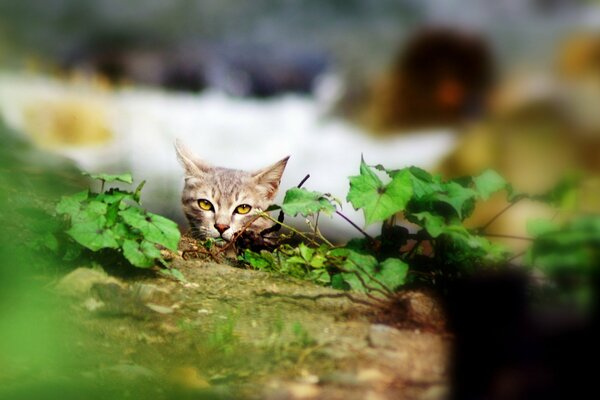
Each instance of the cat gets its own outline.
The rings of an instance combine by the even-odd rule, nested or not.
[[[269,166],[254,172],[250,172],[213,166],[196,157],[181,141],[177,140],[175,144],[176,153],[185,173],[185,182],[181,198],[183,211],[190,225],[192,236],[198,239],[223,239],[228,242],[261,211],[265,210],[271,205],[278,190],[282,176],[288,160],[288,156]],[[259,217],[247,227],[250,232],[259,233],[272,226],[273,222],[263,217]]]

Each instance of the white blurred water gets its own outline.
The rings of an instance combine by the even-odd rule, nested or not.
[[[312,176],[303,187],[329,193],[344,201],[348,188],[348,176],[357,175],[361,154],[369,164],[382,164],[390,169],[413,165],[431,169],[454,145],[454,132],[441,130],[376,138],[345,121],[327,114],[327,105],[317,99],[290,95],[268,100],[238,99],[210,91],[195,95],[147,89],[98,90],[82,84],[68,84],[45,78],[26,76],[0,75],[0,111],[7,124],[49,150],[74,160],[80,168],[93,172],[132,172],[136,181],[147,180],[142,200],[149,209],[183,221],[179,206],[179,197],[182,184],[182,170],[176,160],[173,145],[175,138],[179,138],[205,160],[215,165],[250,170],[260,168],[291,154],[277,201],[281,201],[286,189],[297,185],[307,173]],[[66,98],[79,102],[88,102],[102,110],[113,138],[100,144],[88,145],[49,144],[32,132],[27,120],[28,111],[42,100],[58,102]],[[346,222],[335,217],[321,219],[321,228],[325,234],[340,239],[357,235]],[[343,204],[344,213],[360,225],[364,224],[362,215],[354,211],[349,204]],[[369,227],[373,233],[377,227]]]

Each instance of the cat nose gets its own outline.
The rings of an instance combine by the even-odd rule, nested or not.
[[[224,224],[214,224],[215,229],[221,234],[227,230],[231,226]]]

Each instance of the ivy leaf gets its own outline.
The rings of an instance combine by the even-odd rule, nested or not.
[[[365,254],[361,254],[351,250],[343,248],[335,249],[329,253],[334,256],[343,257],[344,259],[342,266],[343,270],[340,275],[346,284],[353,290],[364,293],[369,291],[369,288],[373,287],[372,282],[372,277],[376,274],[377,260],[373,256]]]
[[[168,268],[170,269],[162,269],[161,268],[160,273],[166,276],[175,278],[176,279],[181,282],[186,283],[188,282],[184,275],[178,269],[172,268]]]
[[[388,289],[393,291],[404,284],[407,276],[409,265],[397,258],[389,258],[381,263],[376,274],[377,280],[383,283]]]
[[[351,288],[349,284],[347,283],[342,274],[343,273],[337,273],[339,274],[334,274],[331,278],[331,284],[332,288],[340,290],[350,290]]]
[[[444,232],[445,222],[444,218],[442,216],[436,215],[426,211],[421,212],[412,214],[412,216],[416,217],[421,226],[423,226],[427,232],[432,236],[430,237],[436,238]]]
[[[300,243],[298,247],[300,254],[305,261],[308,262],[311,260],[315,252],[315,249],[313,249],[305,245],[304,243]]]
[[[536,237],[552,232],[560,231],[559,224],[553,221],[546,219],[535,219],[533,220],[527,221],[526,226],[527,232],[532,236]]]
[[[118,244],[117,239],[113,231],[105,227],[106,223],[106,219],[103,215],[99,217],[81,222],[75,223],[66,233],[72,237],[76,241],[85,247],[93,251],[96,251],[103,248],[118,248]]]
[[[275,204],[270,205],[266,210],[263,211],[268,212],[279,210],[281,209],[281,207]]]
[[[462,220],[474,209],[477,192],[470,188],[464,187],[456,182],[449,182],[443,185],[444,193],[436,195],[435,200],[443,202],[451,206],[456,212],[459,218]]]
[[[320,284],[325,285],[329,284],[333,281],[331,277],[327,271],[322,269],[314,269],[316,270],[312,270],[309,274],[309,279]]]
[[[124,240],[122,247],[123,249],[123,254],[128,261],[133,265],[138,267],[145,268],[151,267],[155,264],[153,260],[157,257],[152,257],[147,254],[142,247],[137,241],[131,240]],[[159,254],[160,257],[160,251]]]
[[[305,217],[320,212],[330,215],[334,212],[336,208],[324,194],[317,192],[311,191],[301,188],[292,188],[286,192],[286,194],[282,206],[283,211],[287,214],[293,216],[300,214]]]
[[[79,224],[97,221],[102,218],[103,223],[102,227],[104,227],[106,223],[106,219],[105,216],[108,208],[106,204],[95,200],[90,200],[80,211],[76,213],[71,215],[72,221],[72,226]]]
[[[412,166],[408,168],[410,174],[410,178],[412,183],[414,196],[417,199],[430,195],[435,192],[439,192],[443,190],[439,182],[439,178],[434,179],[434,177],[426,171],[420,168]]]
[[[240,260],[245,262],[255,268],[260,270],[265,269],[272,268],[275,263],[274,259],[272,254],[263,250],[259,253],[254,252],[248,249],[245,249],[244,253],[240,256]]]
[[[95,179],[102,180],[106,182],[112,182],[117,181],[130,184],[133,183],[133,178],[130,173],[118,174],[106,174],[102,173],[98,174],[93,174],[85,172],[82,172],[83,175]]]
[[[360,171],[360,175],[350,177],[350,188],[347,199],[355,209],[363,209],[366,224],[383,221],[405,208],[413,193],[410,177],[408,171],[402,171],[394,175],[391,181],[386,186],[368,166],[363,160],[361,160]]]
[[[146,182],[144,179],[136,188],[134,191],[133,196],[133,200],[137,203],[139,204],[140,203],[141,195],[141,191],[144,186],[145,186]]]
[[[176,251],[180,238],[180,233],[176,223],[166,218],[134,207],[119,211],[119,214],[128,225],[139,230],[145,239],[163,246],[173,251]]]
[[[103,202],[107,204],[112,204],[120,202],[125,199],[134,199],[132,192],[123,191],[117,188],[110,188],[112,189],[100,194],[95,198],[99,201]]]
[[[488,169],[478,176],[473,178],[474,183],[477,191],[480,197],[484,200],[486,200],[494,193],[504,189],[507,187],[507,183],[504,178],[495,171]]]
[[[80,211],[82,203],[83,202],[88,199],[89,193],[90,191],[86,190],[70,196],[63,196],[59,202],[56,206],[55,209],[58,214],[67,214],[72,216],[76,214]]]

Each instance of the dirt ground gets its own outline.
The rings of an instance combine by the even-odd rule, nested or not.
[[[74,354],[95,354],[72,364],[79,378],[89,386],[127,397],[160,398],[355,399],[442,399],[448,396],[448,363],[450,336],[444,333],[440,309],[430,297],[416,292],[403,294],[403,312],[392,309],[376,309],[341,296],[338,291],[288,277],[196,259],[185,260],[178,256],[172,264],[183,273],[188,284],[152,273],[116,278],[97,270],[81,268],[64,277],[53,289],[69,299],[64,317],[77,340],[65,345]],[[356,299],[369,300],[354,294]]]

